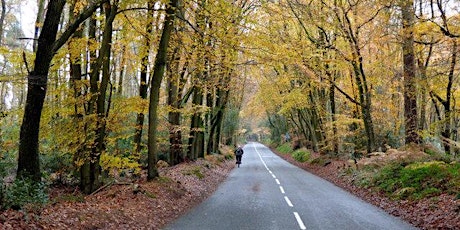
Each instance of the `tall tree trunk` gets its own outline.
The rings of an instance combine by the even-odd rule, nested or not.
[[[371,95],[363,65],[363,57],[361,53],[361,46],[359,43],[360,39],[359,34],[360,27],[354,28],[353,22],[354,20],[350,18],[349,12],[353,11],[355,6],[353,6],[345,11],[342,1],[335,1],[334,4],[337,9],[341,9],[342,13],[340,15],[339,10],[335,10],[336,18],[341,24],[340,28],[344,33],[351,49],[352,58],[347,58],[347,61],[351,64],[353,71],[353,76],[356,82],[356,86],[358,89],[359,103],[354,103],[360,107],[361,113],[367,138],[367,152],[372,152],[375,147],[375,138],[371,108],[372,103],[371,100]]]
[[[418,66],[420,73],[420,85],[419,85],[421,97],[420,102],[420,112],[419,129],[424,131],[427,127],[426,116],[426,109],[428,98],[428,86],[427,71],[432,54],[433,48],[434,43],[430,43],[428,53],[426,58],[424,62],[420,59],[417,60]]]
[[[208,145],[207,149],[209,153],[219,153],[220,133],[221,127],[228,98],[229,91],[222,86],[217,89],[216,98],[216,104],[211,114],[210,121],[210,125]]]
[[[223,71],[222,75],[220,82],[216,90],[215,97],[215,105],[210,114],[210,122],[209,137],[207,149],[208,153],[219,153],[219,146],[221,138],[221,129],[228,100],[229,94],[229,90],[228,86],[230,83],[231,76],[234,72],[228,67]],[[225,58],[222,61],[224,64]]]
[[[205,95],[206,99],[206,106],[209,110],[205,113],[204,114],[204,130],[205,136],[204,145],[204,153],[210,153],[210,151],[208,147],[209,145],[210,139],[211,119],[215,108],[214,105],[216,97],[217,90],[212,87],[206,87],[206,91]]]
[[[361,113],[367,138],[367,152],[369,153],[373,151],[375,147],[375,137],[371,112],[371,96],[367,82],[362,64],[362,57],[359,51],[358,47],[356,47],[356,56],[355,60],[352,64],[353,66],[355,79],[357,84],[359,94],[359,98]]]
[[[414,40],[414,30],[413,26],[414,22],[414,4],[413,0],[404,0],[400,2],[402,18],[403,36],[402,48],[403,52],[404,76],[403,83],[404,81],[404,106],[405,128],[405,138],[406,144],[413,143],[419,143],[419,140],[417,124],[417,98],[416,89],[415,68]]]
[[[36,19],[35,24],[34,38],[33,45],[33,52],[37,52],[38,44],[39,40],[38,40],[40,33],[40,25],[42,25],[44,19],[45,7],[46,1],[44,0],[38,0],[38,10]],[[44,25],[43,24],[42,30],[44,29]]]
[[[83,35],[83,29],[78,29],[72,37],[73,38],[69,41],[69,51],[70,73],[70,80],[69,85],[72,90],[73,88],[73,96],[75,100],[74,109],[74,114],[77,118],[79,114],[78,107],[79,104],[77,99],[81,96],[80,82],[82,78],[81,54],[73,55],[75,53],[71,49],[75,47],[71,44],[76,40],[81,39]],[[71,4],[69,11],[69,18],[72,22],[74,19],[74,4]]]
[[[335,88],[334,84],[335,80],[335,77],[330,71],[329,65],[326,65],[326,73],[329,79],[329,97],[330,109],[332,124],[332,129],[333,133],[332,142],[333,148],[332,150],[334,154],[338,154],[338,142],[339,142],[337,134],[336,113],[335,92]]]
[[[212,144],[212,148],[214,152],[219,152],[219,144],[221,143],[222,135],[222,125],[224,120],[224,116],[226,112],[227,105],[230,91],[228,90],[220,90],[218,95],[219,97],[218,102],[218,106],[219,104],[220,108],[217,115],[216,116],[216,120],[215,131],[214,140]]]
[[[452,129],[453,123],[452,119],[456,117],[452,117],[452,106],[451,108],[453,94],[452,90],[454,81],[454,76],[457,59],[457,53],[458,51],[456,39],[452,39],[453,45],[452,49],[451,64],[449,69],[448,78],[448,84],[446,88],[446,98],[444,101],[440,96],[433,92],[430,93],[431,96],[436,109],[436,112],[439,120],[442,121],[441,113],[436,103],[435,98],[443,105],[444,109],[444,113],[443,130],[441,131],[441,135],[443,139],[445,151],[447,153],[451,153],[451,143],[450,139],[452,138]]]
[[[189,142],[189,157],[194,160],[200,158],[204,158],[204,122],[201,116],[202,112],[198,111],[202,105],[204,96],[202,89],[198,86],[194,86],[194,90],[192,102],[195,111],[191,119],[190,135]]]
[[[147,23],[146,28],[146,32],[143,51],[144,49],[143,56],[141,62],[140,84],[139,89],[139,96],[143,99],[147,99],[147,88],[148,90],[147,81],[148,67],[149,63],[150,45],[151,44],[150,40],[151,34],[153,30],[153,18],[155,1],[151,0],[148,2]],[[136,127],[134,138],[135,150],[136,154],[140,153],[142,146],[141,144],[144,120],[145,115],[141,112],[141,113],[137,114]]]
[[[99,74],[99,69],[97,66],[97,59],[96,50],[89,49],[89,54],[84,57],[89,56],[89,60],[87,61],[87,65],[89,65],[90,72],[88,73],[89,85],[89,93],[91,96],[89,100],[86,105],[85,111],[85,115],[90,115],[95,113],[94,110],[98,88]],[[91,150],[88,143],[84,143],[89,147],[83,147],[83,149],[80,157],[82,158],[83,164],[79,167],[80,175],[80,187],[83,192],[87,194],[91,192],[92,188],[91,183],[91,163],[88,159],[90,158],[91,154]],[[88,47],[91,47],[91,42],[97,42],[97,37],[96,33],[97,21],[96,17],[91,17],[88,23]],[[88,133],[92,132],[88,123],[86,123],[84,127],[84,132]],[[85,68],[89,68],[86,65]]]
[[[451,64],[448,77],[448,83],[446,91],[446,99],[444,104],[445,116],[445,121],[444,130],[442,134],[445,138],[451,139],[452,131],[452,110],[451,106],[452,102],[452,96],[453,94],[452,90],[454,81],[454,76],[455,68],[457,60],[457,54],[458,50],[457,41],[454,39],[452,39],[453,44],[452,45],[452,49]],[[451,153],[451,143],[445,143],[445,149],[446,153]]]
[[[178,164],[184,160],[183,154],[182,141],[182,134],[180,124],[180,120],[181,114],[178,110],[182,108],[180,101],[182,97],[182,92],[184,84],[184,80],[187,69],[188,64],[187,60],[180,71],[180,62],[181,58],[179,54],[180,47],[176,47],[173,57],[173,64],[174,68],[171,68],[170,71],[167,86],[168,97],[167,102],[171,110],[168,114],[169,129],[170,155],[170,164],[174,165]]]
[[[117,83],[117,94],[121,96],[123,92],[123,81],[125,73],[126,57],[126,46],[123,46],[122,51],[123,52],[121,58],[120,68],[119,73],[119,77]]]
[[[41,174],[39,162],[38,144],[40,120],[44,101],[46,94],[48,75],[51,61],[54,54],[53,46],[56,39],[58,27],[65,2],[65,0],[54,0],[49,3],[42,31],[38,39],[37,51],[34,63],[34,68],[28,76],[28,86],[26,102],[20,134],[17,176],[28,176],[35,181],[41,181]]]
[[[178,0],[170,0],[166,10],[166,15],[157,53],[155,61],[151,83],[151,88],[148,121],[149,119],[148,140],[148,174],[147,176],[148,180],[152,180],[158,176],[158,171],[156,167],[157,159],[157,137],[158,115],[157,113],[158,109],[160,93],[160,88],[163,77],[164,76],[171,33],[174,27],[174,22],[176,9],[178,6]]]
[[[92,89],[92,93],[96,91],[92,96],[95,103],[91,106],[95,106],[96,121],[95,134],[95,138],[89,157],[86,157],[84,167],[80,170],[86,170],[82,173],[81,182],[82,190],[88,194],[99,188],[101,183],[100,178],[101,172],[101,168],[99,164],[100,155],[105,151],[106,123],[106,118],[108,115],[108,108],[106,108],[106,94],[110,79],[110,62],[113,24],[117,11],[117,4],[104,3],[104,9],[106,17],[101,47],[99,51],[99,56],[95,68],[91,74],[91,79],[94,89]],[[100,70],[102,70],[102,77],[99,88],[97,86],[97,80],[99,77]]]
[[[0,46],[3,46],[4,28],[4,24],[6,15],[6,0],[1,0],[1,6],[0,23]]]

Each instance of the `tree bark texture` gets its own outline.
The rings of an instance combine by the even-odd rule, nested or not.
[[[211,113],[210,122],[210,127],[208,145],[207,149],[209,153],[219,153],[219,146],[221,133],[221,129],[225,111],[228,99],[229,91],[225,89],[219,88],[218,87],[216,95],[216,104],[213,109],[213,113]]]
[[[182,95],[182,91],[184,86],[185,76],[187,70],[188,62],[186,62],[180,71],[180,63],[181,57],[179,54],[180,47],[176,47],[173,55],[172,62],[172,68],[170,68],[168,81],[167,85],[167,89],[168,95],[167,103],[171,110],[168,114],[169,130],[169,137],[170,147],[169,151],[170,159],[170,164],[175,165],[180,163],[184,161],[182,142],[181,119],[181,114],[178,110],[182,108],[181,101]]]
[[[89,157],[86,157],[84,167],[82,168],[81,181],[82,190],[88,194],[99,188],[101,184],[100,178],[101,172],[101,168],[99,164],[100,155],[105,151],[106,123],[106,119],[108,116],[108,106],[106,106],[107,91],[110,79],[110,62],[113,24],[117,11],[117,4],[106,3],[104,6],[105,17],[106,16],[101,47],[99,51],[99,56],[97,60],[97,65],[95,69],[91,74],[91,79],[97,79],[99,75],[99,70],[102,70],[102,78],[99,87],[93,86],[97,88],[93,90],[97,92],[93,95],[95,102],[95,113],[96,115],[95,138]]]
[[[403,42],[402,40],[404,79],[403,78],[404,86],[404,106],[405,128],[405,138],[406,144],[413,143],[419,143],[418,129],[417,124],[417,97],[415,73],[416,68],[415,65],[414,42],[414,31],[413,27],[414,21],[414,11],[413,0],[406,0],[401,2],[402,23],[403,33]]]
[[[38,0],[38,8],[37,17],[35,23],[34,39],[33,46],[33,51],[36,52],[37,52],[39,40],[40,30],[40,25],[42,24],[45,11],[45,5],[46,1],[44,0]],[[43,24],[42,30],[46,28],[44,26]]]
[[[6,0],[1,0],[1,6],[0,23],[0,46],[4,45],[3,44],[4,30],[4,25],[6,14]]]
[[[204,137],[204,122],[202,118],[202,112],[195,111],[191,119],[190,133],[189,144],[189,158],[193,160],[204,157],[204,144],[205,146]],[[192,102],[194,107],[198,110],[202,106],[204,97],[202,89],[195,85]]]
[[[34,68],[31,72],[28,77],[27,95],[24,114],[20,132],[20,138],[18,160],[18,167],[17,171],[18,176],[27,176],[36,181],[41,181],[41,174],[39,162],[39,141],[38,143],[40,120],[47,88],[47,83],[49,70],[52,58],[54,56],[53,49],[53,45],[56,39],[59,23],[66,0],[51,0],[48,7],[42,31],[38,39],[36,58],[34,62]]]
[[[161,83],[164,76],[171,33],[174,27],[174,23],[176,8],[178,5],[178,0],[170,0],[166,10],[166,15],[162,32],[155,61],[151,83],[151,90],[149,100],[149,114],[148,121],[149,119],[148,138],[148,173],[147,177],[149,181],[159,176],[158,175],[158,171],[156,165],[158,157],[157,154],[157,137],[158,115],[157,113],[158,109]]]
[[[139,96],[143,99],[147,99],[147,91],[148,87],[147,82],[148,67],[149,63],[150,45],[150,36],[153,30],[153,16],[154,12],[153,10],[155,3],[154,1],[149,1],[148,6],[146,32],[144,44],[144,50],[143,55],[141,62],[140,84],[139,89]],[[142,138],[144,119],[145,116],[144,113],[138,113],[137,116],[136,125],[136,129],[133,141],[135,145],[135,153],[138,154],[140,153],[142,146],[141,144]]]

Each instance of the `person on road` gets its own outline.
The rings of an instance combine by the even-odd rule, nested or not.
[[[236,157],[236,164],[241,164],[241,162],[242,156],[244,152],[241,146],[238,146],[234,152]]]

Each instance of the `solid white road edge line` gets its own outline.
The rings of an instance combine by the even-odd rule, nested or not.
[[[303,222],[298,213],[296,212],[294,212],[294,215],[299,225],[300,229],[305,230],[306,228],[306,227]]]

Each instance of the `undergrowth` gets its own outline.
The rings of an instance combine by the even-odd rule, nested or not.
[[[308,150],[304,149],[298,149],[292,153],[292,156],[295,160],[304,163],[302,162],[306,162],[310,160],[311,153]]]
[[[355,183],[364,187],[372,187],[384,192],[390,197],[397,199],[411,199],[415,200],[439,195],[443,193],[453,194],[459,196],[460,192],[460,163],[456,162],[448,163],[441,161],[433,161],[407,163],[395,162],[387,165],[381,168],[373,169],[365,169],[355,172]]]
[[[285,143],[281,145],[279,145],[276,149],[277,151],[283,154],[289,154],[293,152],[293,151],[290,144],[289,143]]]
[[[205,177],[199,166],[195,166],[195,167],[188,169],[183,172],[184,175],[193,175],[197,177],[199,179],[203,179]]]
[[[0,192],[0,201],[1,209],[13,209],[17,210],[21,209],[26,205],[40,206],[46,204],[49,199],[46,186],[43,182],[38,183],[31,180],[31,179],[26,178],[24,179],[16,179],[11,185],[5,186],[2,182]]]

